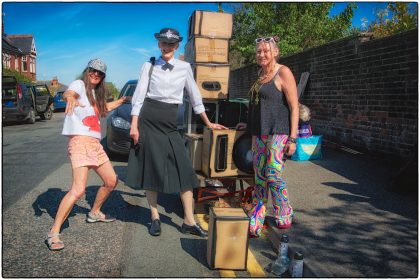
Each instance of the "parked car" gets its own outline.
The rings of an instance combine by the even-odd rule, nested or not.
[[[131,99],[134,93],[138,80],[129,80],[122,89],[118,98],[125,96],[126,98],[124,103],[116,109],[109,114],[107,118],[106,133],[105,145],[107,150],[112,153],[122,155],[128,155],[131,143],[131,139],[129,134],[131,125],[131,109],[132,111]],[[181,105],[178,112],[178,128],[183,129],[183,106]]]
[[[48,120],[52,118],[53,111],[52,107],[53,99],[46,85],[34,85],[21,82],[18,82],[14,76],[2,76],[2,118],[3,122],[16,121],[25,121],[32,124],[36,122],[36,116],[40,116],[41,119]]]
[[[66,103],[63,98],[63,95],[65,91],[57,91],[56,94],[53,99],[54,109],[56,111],[60,110],[64,110],[66,107]]]

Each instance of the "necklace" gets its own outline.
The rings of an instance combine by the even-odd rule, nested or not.
[[[248,95],[251,95],[251,103],[255,105],[258,105],[259,101],[259,92],[264,83],[261,83],[272,74],[275,68],[273,66],[265,75],[261,76],[259,76],[250,89],[248,93]]]
[[[274,70],[274,67],[272,67],[265,75],[261,76],[258,77],[258,81],[260,82],[264,80],[271,75]]]

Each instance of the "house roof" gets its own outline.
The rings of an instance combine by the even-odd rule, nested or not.
[[[31,53],[33,41],[33,35],[26,34],[24,35],[11,35],[7,36],[13,44],[13,45],[21,50],[24,54],[28,54]]]
[[[23,53],[20,49],[14,46],[12,41],[8,38],[6,34],[2,34],[2,47],[3,51],[12,53],[22,55]]]

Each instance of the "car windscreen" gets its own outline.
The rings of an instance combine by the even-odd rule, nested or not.
[[[35,86],[36,91],[38,95],[49,95],[49,91],[48,90],[45,86],[41,85],[37,86]]]
[[[135,90],[137,85],[137,83],[133,84],[128,84],[125,88],[124,92],[123,92],[122,96],[124,96],[128,97],[133,96]]]
[[[17,92],[17,91],[16,87],[12,88],[3,88],[2,91],[2,98],[5,99],[16,98]]]

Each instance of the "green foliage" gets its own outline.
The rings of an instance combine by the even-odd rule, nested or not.
[[[119,91],[116,87],[112,82],[106,82],[106,85],[105,83],[108,93],[107,99],[108,98],[113,98],[115,101],[118,97],[120,92]]]
[[[376,19],[369,25],[368,31],[372,32],[375,38],[378,38],[388,36],[402,32],[417,28],[417,4],[405,2],[394,2],[388,4],[387,8],[380,10],[376,10]],[[392,15],[391,19],[386,19],[390,13]]]
[[[338,15],[333,17],[329,17],[329,12],[335,3],[330,2],[308,3],[297,3],[265,2],[263,3],[244,3],[236,7],[234,14],[233,29],[233,35],[230,50],[230,62],[233,69],[255,62],[255,39],[259,37],[278,35],[280,38],[279,46],[281,51],[281,55],[286,55],[299,52],[305,49],[321,45],[334,40],[342,38],[350,34],[351,20],[353,16],[354,9],[356,8],[355,4],[348,4],[344,11]]]
[[[34,81],[30,78],[26,76],[15,70],[11,69],[3,68],[2,71],[2,75],[9,76],[14,76],[18,82],[30,83],[34,83]]]

